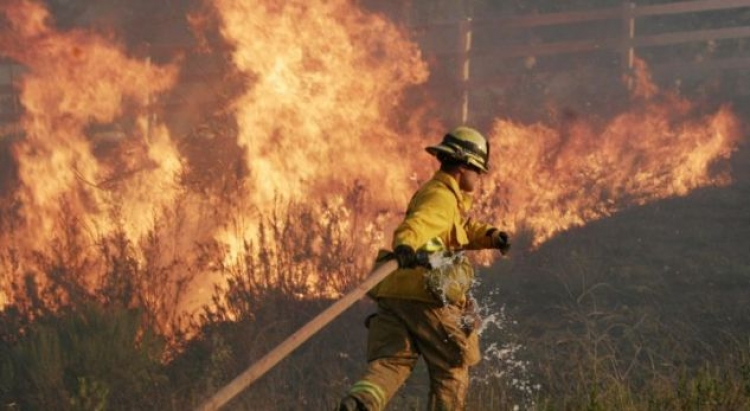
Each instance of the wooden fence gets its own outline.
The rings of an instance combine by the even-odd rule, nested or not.
[[[486,86],[486,79],[473,77],[472,61],[480,56],[501,66],[510,59],[593,52],[611,52],[619,56],[621,72],[631,79],[635,57],[640,49],[721,40],[750,38],[750,26],[725,27],[700,30],[681,31],[653,34],[638,34],[638,19],[649,17],[710,12],[733,9],[750,8],[750,0],[694,0],[667,4],[639,6],[632,2],[617,7],[586,11],[517,16],[495,19],[469,19],[456,23],[448,23],[433,25],[421,33],[427,37],[432,30],[457,30],[459,48],[450,50],[440,49],[427,50],[426,54],[440,57],[458,56],[458,77],[461,87],[460,121],[464,123],[468,121],[471,94],[474,89]],[[499,40],[503,33],[529,33],[539,28],[554,26],[579,28],[585,24],[595,22],[611,22],[620,27],[616,36],[601,38],[587,38],[568,40],[507,43]],[[671,72],[699,72],[722,70],[750,70],[750,56],[742,55],[729,58],[713,58],[701,61],[682,61],[674,63],[650,65],[652,71]],[[488,31],[499,38],[492,46],[475,47],[476,31]]]

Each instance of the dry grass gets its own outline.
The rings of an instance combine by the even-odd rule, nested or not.
[[[140,408],[188,410],[220,388],[331,303],[330,288],[346,290],[360,281],[374,252],[364,249],[361,226],[337,204],[306,205],[292,204],[264,217],[260,237],[245,244],[243,259],[227,263],[218,245],[203,244],[203,267],[226,277],[228,286],[215,289],[214,302],[192,326],[197,333],[170,346],[161,337],[145,345],[144,335],[165,336],[175,319],[184,284],[196,269],[175,258],[165,259],[158,235],[133,245],[122,234],[99,239],[93,251],[82,252],[83,236],[74,220],[67,221],[65,235],[52,239],[55,253],[36,254],[34,271],[44,274],[45,283],[33,276],[22,276],[10,249],[2,253],[4,276],[11,277],[18,302],[1,313],[3,361],[0,365],[0,393],[2,404],[19,403],[30,409],[50,401],[63,401],[62,409],[106,405],[103,409],[132,409],[114,398],[138,396]],[[653,274],[661,263],[642,253],[637,262],[604,245],[598,252],[582,251],[577,243],[553,242],[548,247],[482,271],[477,295],[488,313],[498,320],[482,334],[487,358],[475,371],[469,401],[471,410],[657,410],[746,409],[750,406],[750,348],[746,335],[717,321],[723,315],[742,315],[742,307],[731,313],[718,297],[701,300],[700,316],[683,316],[670,278]],[[256,410],[330,409],[364,369],[365,329],[360,321],[375,308],[365,300],[345,313],[238,397],[227,409]],[[420,363],[414,375],[392,403],[389,410],[411,410],[424,408],[428,388],[426,370]],[[98,358],[105,367],[64,360],[85,347],[63,341],[98,341],[98,349],[135,366],[125,375],[116,373],[119,366]],[[735,260],[718,264],[709,252],[703,260],[728,271],[711,279],[722,287],[715,295],[732,295],[745,268]],[[136,334],[111,334],[105,324],[130,324],[137,318]],[[683,293],[690,293],[699,276],[687,274],[679,278]],[[38,350],[41,335],[56,355],[51,357]],[[32,366],[42,360],[57,372],[47,374]],[[535,281],[521,280],[512,273],[528,273],[534,269]],[[19,375],[35,376],[36,384],[19,384]],[[335,248],[335,258],[318,247],[320,242]],[[104,343],[102,338],[121,338],[120,344]],[[494,278],[505,279],[498,295]],[[84,274],[98,269],[94,283]],[[699,271],[701,260],[685,261]],[[328,217],[325,221],[315,217],[322,209]],[[716,323],[708,334],[702,327]]]

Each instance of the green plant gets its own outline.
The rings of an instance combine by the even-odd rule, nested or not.
[[[48,317],[37,319],[14,344],[7,344],[4,350],[8,355],[2,365],[2,384],[5,402],[14,401],[25,409],[148,409],[160,400],[159,389],[166,382],[160,361],[165,345],[162,340],[140,326],[141,311],[88,304],[74,309],[67,309]]]

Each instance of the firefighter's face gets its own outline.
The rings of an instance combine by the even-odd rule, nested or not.
[[[470,167],[461,167],[461,172],[458,181],[460,189],[466,192],[473,192],[478,187],[480,179],[480,174],[478,169],[468,166]]]

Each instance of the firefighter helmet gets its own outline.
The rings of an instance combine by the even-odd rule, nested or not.
[[[476,168],[483,172],[487,172],[489,168],[488,166],[489,152],[490,147],[488,141],[476,130],[465,126],[461,126],[454,129],[445,135],[441,143],[435,146],[426,147],[426,151],[439,158],[442,154]]]

